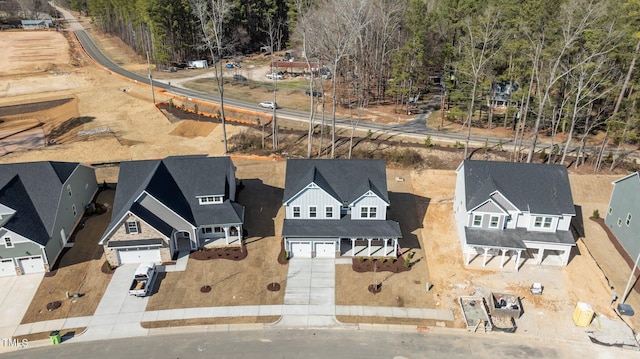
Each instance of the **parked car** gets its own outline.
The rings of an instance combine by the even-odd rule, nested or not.
[[[316,97],[321,97],[323,96],[322,92],[321,92],[317,90],[313,90],[313,96]],[[311,91],[310,89],[306,89],[305,91],[305,95],[310,96],[311,96]]]
[[[143,263],[139,265],[135,272],[133,280],[129,290],[129,294],[139,297],[143,297],[147,295],[151,294],[156,276],[156,267],[154,263],[148,262],[150,263]]]
[[[282,73],[278,72],[273,72],[275,73],[270,73],[266,74],[266,77],[269,79],[283,79],[284,77],[284,75]]]
[[[277,104],[275,102],[271,101],[267,101],[259,103],[260,106],[264,108],[269,108],[273,109],[277,108]]]

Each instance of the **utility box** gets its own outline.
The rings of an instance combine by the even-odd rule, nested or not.
[[[584,327],[588,327],[592,320],[594,315],[594,311],[591,305],[582,302],[578,302],[574,311],[573,318],[575,325]]]

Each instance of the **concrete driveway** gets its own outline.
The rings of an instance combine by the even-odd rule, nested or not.
[[[12,338],[17,326],[19,325],[35,294],[44,276],[44,273],[33,274],[18,276],[0,277],[0,307],[0,338]],[[6,347],[0,345],[0,352],[5,351]]]

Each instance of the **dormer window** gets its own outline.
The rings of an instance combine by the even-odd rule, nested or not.
[[[200,205],[216,204],[223,203],[223,196],[204,196],[200,197],[197,197]]]
[[[376,218],[377,216],[377,207],[361,207],[361,212],[360,210],[361,218]]]

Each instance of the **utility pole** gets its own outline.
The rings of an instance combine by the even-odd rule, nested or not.
[[[146,55],[148,67],[148,77],[149,79],[152,92],[152,97],[153,103],[155,106],[156,101],[155,100],[155,94],[153,82],[151,69],[150,66],[149,53],[147,50]]]

